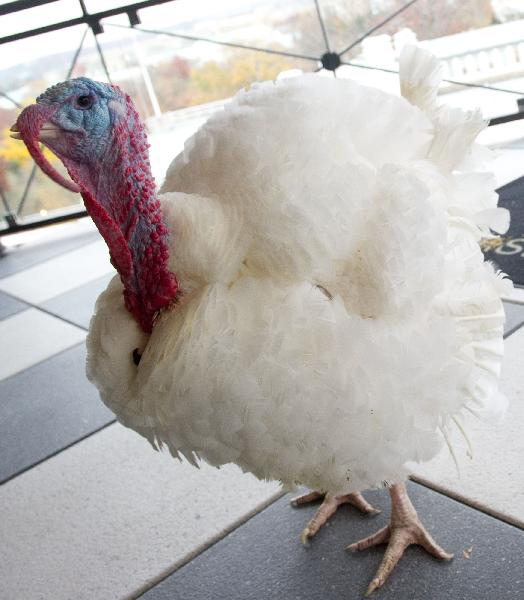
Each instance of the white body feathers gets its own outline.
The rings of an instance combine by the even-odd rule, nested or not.
[[[507,216],[497,207],[493,179],[487,173],[460,169],[465,157],[473,161],[472,142],[484,124],[478,114],[436,107],[437,64],[421,50],[409,49],[402,58],[402,89],[407,100],[347,81],[310,76],[257,85],[241,94],[196,133],[170,167],[162,192],[163,213],[171,232],[171,264],[184,292],[178,305],[160,315],[150,338],[141,332],[123,305],[121,284],[116,277],[99,299],[88,337],[88,374],[120,421],[148,438],[155,446],[166,445],[173,454],[218,465],[233,462],[258,476],[335,492],[360,490],[406,477],[406,462],[430,460],[442,447],[449,425],[466,410],[499,414],[506,404],[496,389],[502,349],[503,312],[499,296],[506,284],[483,259],[478,243],[482,229],[507,227]],[[136,367],[130,355],[137,346],[144,354]]]

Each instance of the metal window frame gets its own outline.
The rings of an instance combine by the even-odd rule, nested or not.
[[[103,29],[101,24],[101,20],[117,15],[126,14],[130,20],[130,24],[134,24],[136,20],[137,11],[143,9],[175,1],[177,0],[144,0],[140,2],[131,3],[125,6],[94,13],[89,13],[86,8],[83,0],[78,0],[80,6],[82,10],[83,15],[79,17],[6,36],[0,37],[0,44],[12,42],[42,34],[80,25],[85,24],[89,26],[95,34],[102,33]],[[0,16],[56,2],[58,0],[16,0],[16,1],[0,6]]]

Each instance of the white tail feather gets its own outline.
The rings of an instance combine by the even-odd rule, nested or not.
[[[436,108],[436,100],[438,91],[438,87],[442,79],[441,73],[442,68],[436,57],[426,50],[415,46],[406,46],[402,51],[399,61],[399,69],[401,93],[409,102],[429,114]]]
[[[451,171],[464,159],[471,150],[474,141],[478,134],[485,128],[487,124],[480,111],[465,111],[461,109],[448,106],[441,106],[434,118],[435,129],[433,141],[427,157],[444,170]]]

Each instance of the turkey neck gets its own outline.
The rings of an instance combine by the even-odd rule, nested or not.
[[[146,133],[134,108],[125,119],[120,119],[114,124],[112,136],[102,163],[72,167],[68,165],[70,172],[78,183],[86,208],[108,245],[112,264],[117,269],[124,287],[124,303],[141,328],[147,333],[151,332],[157,313],[175,301],[178,293],[178,283],[175,275],[168,270],[169,250],[169,232],[164,222],[150,167]]]

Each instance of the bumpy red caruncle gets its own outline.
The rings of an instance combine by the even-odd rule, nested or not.
[[[169,233],[163,221],[160,204],[156,194],[155,183],[151,173],[148,151],[149,146],[143,124],[129,96],[125,95],[126,114],[115,123],[110,152],[98,178],[97,197],[92,198],[88,190],[82,192],[86,206],[109,246],[112,262],[120,274],[124,287],[125,305],[145,332],[151,332],[156,314],[176,299],[179,289],[176,277],[168,268],[169,252]],[[114,225],[118,226],[119,235],[115,235]],[[102,212],[101,207],[110,219],[110,223]]]

